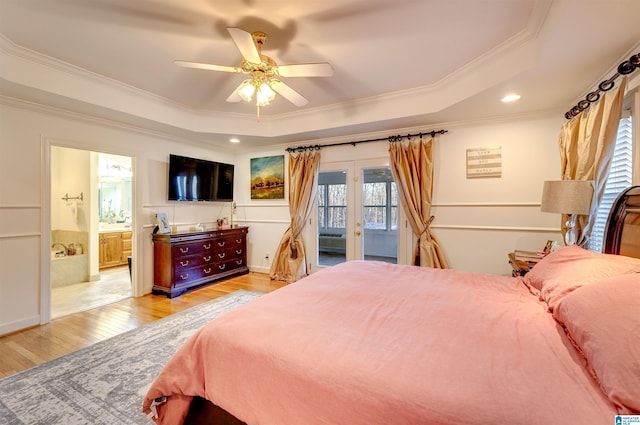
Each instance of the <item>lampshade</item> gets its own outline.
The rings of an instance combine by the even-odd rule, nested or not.
[[[590,212],[590,208],[593,195],[593,188],[592,181],[580,180],[564,180],[560,181],[544,181],[542,200],[541,203],[541,211],[554,213],[567,214],[588,215]]]

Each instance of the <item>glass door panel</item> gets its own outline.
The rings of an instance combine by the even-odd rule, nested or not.
[[[398,243],[398,199],[396,186],[391,171],[388,167],[377,167],[375,168],[361,168],[362,179],[360,204],[361,208],[360,221],[356,222],[356,236],[362,233],[361,250],[358,257],[367,260],[373,260],[397,263]]]
[[[348,203],[347,184],[347,171],[329,171],[319,173],[318,179],[317,212],[317,240],[318,254],[317,265],[322,266],[330,266],[347,261],[347,207]]]
[[[316,225],[315,264],[310,268],[331,266],[350,260],[375,260],[393,263],[398,263],[398,197],[395,183],[388,165],[378,160],[371,161],[357,161],[334,163],[319,172],[316,217]]]

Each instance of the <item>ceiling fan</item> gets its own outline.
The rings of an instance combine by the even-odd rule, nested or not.
[[[243,57],[242,63],[240,67],[227,66],[176,60],[175,64],[184,67],[217,71],[248,74],[251,78],[244,80],[231,94],[226,100],[230,102],[238,102],[242,100],[250,102],[254,94],[256,95],[256,104],[258,108],[267,105],[275,98],[276,92],[298,107],[308,104],[308,100],[278,78],[281,77],[321,77],[333,75],[333,67],[328,63],[315,63],[284,65],[277,65],[273,59],[261,53],[261,49],[267,39],[267,34],[260,31],[250,33],[238,28],[226,28]]]

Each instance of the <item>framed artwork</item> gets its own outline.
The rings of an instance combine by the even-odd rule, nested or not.
[[[156,214],[158,226],[158,232],[163,234],[170,233],[171,231],[169,224],[168,218],[166,213],[158,213]]]
[[[490,178],[501,177],[502,167],[502,163],[501,146],[494,146],[492,147],[488,147],[467,149],[466,154],[467,170],[466,175],[467,179],[476,178]]]
[[[251,199],[284,199],[284,187],[285,183],[284,176],[284,155],[256,158],[250,158],[251,186]]]

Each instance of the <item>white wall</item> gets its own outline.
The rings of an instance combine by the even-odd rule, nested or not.
[[[39,323],[40,317],[40,291],[42,243],[41,224],[41,181],[41,158],[40,133],[36,127],[30,125],[30,120],[19,110],[0,106],[0,194],[0,291],[3,295],[0,299],[0,334]],[[47,252],[47,260],[51,256]]]
[[[449,133],[440,137],[436,145],[435,158],[434,206],[431,213],[436,217],[432,226],[444,251],[450,266],[458,269],[503,274],[509,274],[511,269],[507,261],[507,253],[515,249],[533,250],[542,248],[548,239],[559,240],[560,215],[539,212],[543,180],[558,180],[560,166],[558,142],[559,129],[565,121],[561,114],[552,113],[545,116],[524,118],[509,121],[449,127]],[[466,149],[500,145],[502,154],[502,176],[498,178],[466,179]]]
[[[51,230],[89,231],[89,215],[90,211],[87,207],[93,203],[90,176],[90,153],[83,150],[69,150],[63,151],[55,147],[51,151],[51,163],[57,165],[51,168]],[[80,196],[81,193],[84,200],[72,200],[66,201],[62,199],[66,196],[71,198]],[[76,205],[76,216],[72,214]]]
[[[250,158],[257,158],[281,155],[285,155],[285,184],[288,184],[286,174],[288,164],[287,155],[283,148],[263,150],[237,155],[235,161],[235,178],[234,197],[237,205],[235,219],[237,224],[250,226],[247,249],[249,266],[252,270],[261,272],[268,273],[276,250],[283,234],[290,222],[289,210],[285,192],[285,199],[279,200],[252,200],[250,193]]]
[[[49,254],[52,206],[57,208],[62,202],[57,193],[49,194],[49,166],[51,146],[59,146],[129,156],[133,158],[135,172],[134,189],[135,222],[132,230],[134,234],[134,279],[137,283],[136,295],[150,292],[153,282],[153,257],[151,236],[156,212],[166,212],[172,221],[184,225],[213,221],[229,208],[230,204],[214,203],[182,204],[168,203],[166,194],[168,154],[173,153],[225,162],[234,162],[233,155],[204,148],[176,138],[64,112],[49,108],[0,97],[0,217],[0,334],[2,334],[47,321],[50,313],[46,289],[49,285]],[[76,196],[77,187],[67,189],[70,196]],[[64,208],[56,216],[64,217]]]
[[[436,137],[434,149],[435,168],[434,173],[434,192],[432,213],[435,217],[432,229],[443,250],[450,267],[462,270],[500,274],[510,274],[511,270],[507,260],[507,253],[517,249],[541,249],[548,239],[559,240],[560,216],[539,211],[543,180],[559,179],[559,150],[557,144],[560,126],[565,122],[561,113],[551,112],[545,114],[485,122],[444,124],[432,130],[447,129],[448,133]],[[500,145],[502,153],[502,178],[466,179],[466,149]],[[386,157],[388,153],[388,142],[371,143],[323,148],[321,162],[326,163]],[[409,134],[405,131],[400,132],[393,131],[388,134]],[[356,136],[343,141],[362,140]]]
[[[187,226],[231,216],[231,203],[174,203],[166,200],[168,154],[173,153],[236,164],[236,223],[249,225],[248,266],[255,271],[268,272],[274,253],[289,222],[287,200],[250,200],[249,170],[251,158],[285,154],[283,147],[234,155],[209,149],[172,137],[0,97],[0,286],[0,334],[46,321],[49,301],[43,288],[49,285],[48,260],[51,207],[48,190],[49,146],[62,146],[134,157],[134,279],[138,284],[136,295],[150,292],[153,282],[153,258],[151,234],[157,212],[166,212],[172,223]],[[542,182],[546,179],[556,179],[559,173],[557,138],[563,119],[560,113],[488,123],[442,124],[450,132],[437,138],[433,213],[436,217],[433,227],[451,267],[467,270],[505,274],[510,273],[505,254],[515,248],[532,249],[541,247],[548,238],[558,239],[559,217],[539,212]],[[471,147],[502,146],[502,178],[467,180],[465,176],[465,150]],[[387,157],[387,142],[376,142],[362,145],[325,148],[322,152],[322,163],[358,159]],[[348,140],[359,140],[370,135],[354,135]],[[394,129],[388,134],[400,134]]]

